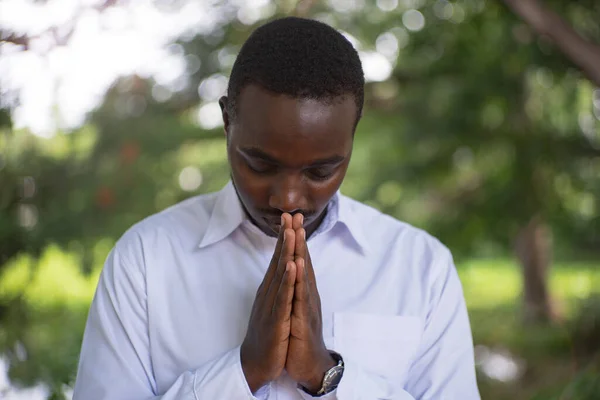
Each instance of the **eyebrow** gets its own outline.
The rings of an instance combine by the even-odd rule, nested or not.
[[[251,147],[247,148],[240,148],[238,151],[243,155],[247,157],[257,158],[266,162],[273,164],[283,165],[284,163],[272,156],[257,148]],[[335,156],[314,160],[310,164],[311,167],[318,166],[333,164],[337,164],[345,160],[345,157],[341,155],[335,155]]]

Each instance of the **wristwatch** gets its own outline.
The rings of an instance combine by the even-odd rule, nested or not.
[[[326,372],[323,379],[323,382],[320,389],[317,393],[312,393],[302,387],[303,390],[313,396],[321,396],[331,392],[337,388],[341,379],[343,375],[344,369],[344,363],[342,357],[337,353],[330,351],[330,354],[337,364]]]

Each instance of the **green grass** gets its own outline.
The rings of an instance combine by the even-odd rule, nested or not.
[[[494,308],[518,303],[521,292],[521,270],[515,261],[508,259],[473,259],[458,265],[459,274],[462,282],[466,301],[470,310]],[[550,281],[550,290],[553,296],[559,303],[559,308],[567,306],[566,313],[573,311],[569,307],[573,300],[585,299],[595,290],[600,291],[600,260],[596,264],[589,262],[559,262],[552,266]]]
[[[520,317],[521,271],[515,261],[507,259],[472,259],[458,266],[469,311],[473,336],[475,344],[509,352],[525,365],[524,375],[517,381],[504,383],[487,378],[479,371],[479,387],[483,399],[504,400],[589,399],[593,398],[570,394],[578,382],[595,385],[587,372],[581,372],[582,365],[573,358],[573,340],[570,334],[569,322],[581,301],[600,290],[600,263],[582,262],[559,262],[552,266],[550,281],[550,289],[554,302],[564,322],[551,326],[524,326]]]
[[[81,270],[82,258],[75,253],[64,251],[53,245],[48,246],[38,261],[34,261],[31,256],[25,254],[17,258],[6,267],[3,275],[0,279],[0,298],[8,298],[23,295],[28,304],[35,307],[76,306],[87,305],[91,302],[103,263],[102,261],[106,256],[110,244],[101,242],[97,245],[98,249],[95,259],[95,268],[89,276],[84,275]]]
[[[13,348],[17,341],[24,345],[28,353],[28,360],[12,362],[11,379],[28,385],[40,380],[52,387],[59,387],[72,381],[76,366],[78,353],[88,307],[92,299],[103,262],[113,242],[106,240],[98,243],[94,250],[93,271],[89,276],[80,272],[81,258],[76,252],[67,252],[50,245],[37,261],[26,255],[19,257],[6,266],[0,280],[0,297],[8,307],[4,317],[4,325],[0,327],[0,353]],[[581,373],[581,366],[574,363],[572,357],[572,343],[567,326],[559,324],[552,327],[524,326],[519,318],[521,285],[520,271],[515,261],[505,258],[492,259],[473,259],[459,264],[458,268],[469,310],[475,344],[508,351],[526,365],[525,375],[517,381],[504,383],[487,378],[479,371],[479,386],[483,398],[492,400],[561,399],[578,399],[583,397],[560,395],[593,381],[596,371]],[[560,262],[553,266],[550,281],[551,293],[567,322],[576,309],[578,302],[600,288],[600,260],[597,264],[590,262]]]

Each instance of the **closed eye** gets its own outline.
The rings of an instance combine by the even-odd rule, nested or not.
[[[261,174],[268,174],[274,172],[277,168],[272,164],[266,162],[253,160],[247,160],[246,164],[250,170],[256,173]]]
[[[335,172],[335,168],[329,167],[319,167],[317,168],[312,168],[307,170],[307,175],[312,178],[310,179],[319,180],[325,180],[331,177]]]

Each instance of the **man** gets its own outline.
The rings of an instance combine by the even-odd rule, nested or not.
[[[256,30],[243,46],[231,73],[227,96],[220,99],[232,179],[221,192],[191,198],[137,224],[121,238],[109,256],[99,282],[86,327],[74,395],[74,400],[211,399],[366,399],[478,399],[470,329],[461,286],[449,251],[430,235],[338,194],[350,159],[355,129],[362,113],[364,80],[358,54],[344,37],[331,27],[311,20],[288,18],[273,21]]]

